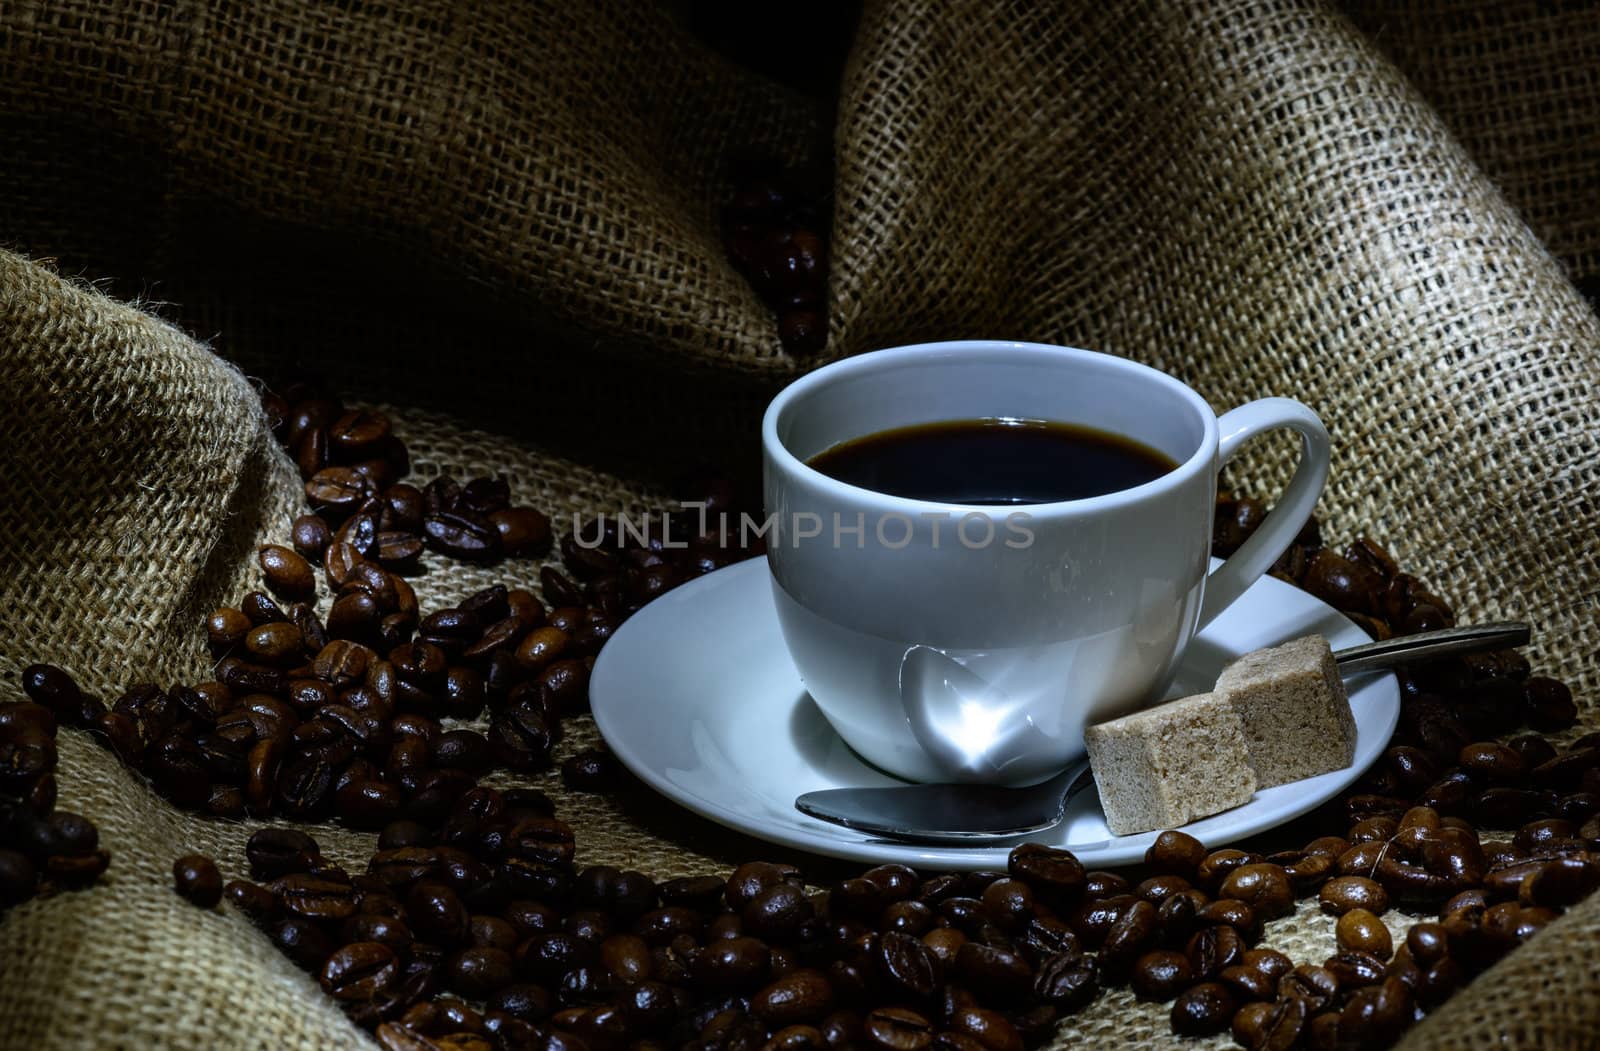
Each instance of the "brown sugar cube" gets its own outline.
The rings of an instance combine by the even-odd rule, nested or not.
[[[1177,827],[1249,801],[1257,784],[1239,718],[1225,697],[1201,693],[1085,729],[1085,743],[1109,829],[1117,835]]]
[[[1227,698],[1240,718],[1259,786],[1265,788],[1344,768],[1354,761],[1356,730],[1346,690],[1327,640],[1314,634],[1279,646],[1246,653],[1224,670],[1212,692]]]

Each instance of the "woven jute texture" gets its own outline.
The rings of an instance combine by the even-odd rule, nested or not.
[[[1471,619],[1521,615],[1536,623],[1535,666],[1573,681],[1588,729],[1599,727],[1600,477],[1600,324],[1570,279],[1595,274],[1600,18],[1555,4],[1361,4],[1342,10],[1309,2],[1073,4],[879,1],[863,10],[834,107],[774,85],[697,41],[676,8],[626,2],[402,4],[0,2],[0,241],[46,264],[0,255],[0,698],[14,699],[20,666],[50,659],[104,697],[132,682],[196,680],[205,673],[200,618],[255,583],[254,544],[282,537],[299,502],[297,476],[266,434],[247,375],[307,363],[352,396],[385,401],[422,475],[507,473],[517,496],[554,514],[661,506],[663,470],[688,459],[747,461],[764,398],[815,362],[786,357],[761,303],[721,256],[716,215],[745,153],[831,168],[830,345],[817,361],[928,338],[1013,337],[1106,349],[1170,370],[1222,409],[1265,394],[1291,394],[1316,407],[1335,437],[1334,473],[1321,509],[1329,536],[1375,535]],[[238,916],[188,907],[169,888],[171,858],[201,849],[238,877],[249,826],[178,814],[78,732],[62,731],[62,806],[93,816],[115,861],[97,887],[21,906],[0,923],[0,1047],[328,1048],[364,1041],[313,985]],[[1511,956],[1407,1037],[1417,1047],[1579,1046],[1600,1033],[1600,902],[1589,902]],[[821,879],[843,868],[728,834],[642,792],[579,797],[542,778],[579,834],[579,858],[670,875],[725,871],[748,857],[794,860]],[[1170,1046],[1166,1012],[1118,992],[1063,1025],[1057,1046]],[[533,585],[538,567],[512,564],[489,571],[447,567],[418,581],[424,604],[455,599],[492,580]],[[1269,927],[1266,943],[1312,962],[1332,950],[1331,923],[1306,907]],[[1270,495],[1288,470],[1277,446],[1238,465],[1237,487]],[[314,830],[335,860],[359,865],[372,838],[330,827]],[[594,742],[581,719],[562,749]]]

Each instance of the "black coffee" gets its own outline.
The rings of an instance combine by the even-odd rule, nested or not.
[[[809,465],[845,483],[895,496],[939,502],[984,505],[1036,504],[1092,497],[1135,487],[1171,471],[1177,464],[1163,454],[1124,437],[1073,424],[1004,418],[984,418],[936,422],[887,430],[844,442],[810,458]]]

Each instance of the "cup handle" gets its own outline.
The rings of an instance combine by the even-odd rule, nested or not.
[[[1197,632],[1242,595],[1280,557],[1309,518],[1328,478],[1330,463],[1330,440],[1323,423],[1307,406],[1290,398],[1272,397],[1253,401],[1227,412],[1217,420],[1220,434],[1218,469],[1236,457],[1249,440],[1273,429],[1288,428],[1301,436],[1302,446],[1298,467],[1275,507],[1249,539],[1207,578]]]

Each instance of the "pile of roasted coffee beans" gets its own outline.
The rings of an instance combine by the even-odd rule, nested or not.
[[[1245,1047],[1382,1047],[1600,883],[1600,734],[1560,749],[1537,733],[1477,740],[1491,696],[1504,702],[1494,724],[1562,729],[1576,711],[1562,684],[1532,676],[1521,656],[1511,651],[1408,668],[1402,674],[1404,718],[1395,742],[1353,792],[1315,815],[1324,827],[1301,848],[1269,854],[1207,847],[1181,831],[1161,834],[1138,871],[1087,873],[1070,853],[1032,844],[1013,851],[1006,871],[925,877],[891,864],[818,888],[785,864],[749,862],[730,875],[656,881],[638,872],[575,865],[575,836],[540,792],[469,787],[445,808],[404,806],[383,828],[366,872],[352,876],[322,858],[312,840],[291,828],[262,831],[248,848],[254,883],[231,883],[226,893],[387,1048],[864,1048],[1010,1051],[1043,1043],[1059,1018],[1083,1009],[1106,987],[1128,987],[1138,999],[1169,1004],[1172,1030],[1181,1036],[1229,1032]],[[1449,621],[1449,606],[1366,539],[1340,553],[1323,547],[1313,525],[1278,569],[1367,620],[1375,634],[1421,630]],[[1270,946],[1271,923],[1312,897],[1335,924],[1337,952],[1322,961],[1297,961]],[[583,753],[562,765],[565,782],[600,789],[619,775],[609,755]],[[605,580],[616,567],[567,563],[576,575]],[[1516,830],[1498,842],[1480,840],[1478,828]],[[1397,939],[1384,919],[1410,917]],[[1240,520],[1225,497],[1218,516]]]
[[[421,572],[424,550],[469,563],[492,564],[503,557],[542,558],[551,553],[555,536],[549,516],[536,508],[513,504],[509,482],[501,477],[477,477],[462,483],[445,474],[419,488],[402,480],[410,473],[410,454],[381,412],[352,408],[310,380],[261,391],[261,401],[274,435],[299,465],[311,511],[291,522],[291,549],[271,544],[259,553],[267,590],[283,602],[315,602],[317,566],[321,568],[336,599],[349,598],[342,590],[372,591],[351,576],[376,578],[374,568],[391,574],[402,602],[415,603],[402,578]],[[600,515],[561,537],[558,554],[564,571],[548,564],[540,570],[541,591],[554,608],[583,607],[618,622],[655,596],[688,579],[762,552],[761,539],[739,531],[740,515],[754,509],[739,505],[733,485],[721,477],[689,480],[676,510],[623,525],[616,515]],[[370,603],[357,596],[329,620],[371,616]],[[412,610],[386,610],[393,635]]]
[[[775,176],[748,180],[739,186],[723,213],[724,249],[778,319],[780,339],[786,349],[795,354],[810,354],[822,349],[826,342],[827,220],[812,197],[799,190],[789,178]]]
[[[411,469],[408,449],[393,432],[390,421],[382,412],[348,407],[335,396],[304,380],[286,385],[281,393],[266,389],[260,397],[273,433],[298,465],[312,513],[294,520],[294,545],[302,554],[319,553],[335,544],[351,548],[363,558],[395,572],[417,571],[424,548],[467,562],[492,563],[504,557],[541,557],[551,549],[552,531],[548,516],[532,508],[512,505],[508,482],[498,477],[478,477],[461,484],[448,477],[437,478],[422,490],[403,481]],[[284,580],[299,589],[309,586],[309,578]]]
[[[591,662],[619,618],[582,605],[548,609],[528,591],[493,585],[452,606],[423,616],[405,579],[359,559],[328,578],[336,597],[325,620],[303,599],[283,608],[264,592],[250,592],[238,608],[220,608],[208,618],[208,637],[216,662],[214,679],[187,686],[132,685],[108,707],[84,700],[67,673],[53,667],[30,670],[61,688],[36,694],[57,720],[89,730],[171,802],[218,817],[285,815],[304,820],[335,818],[352,827],[376,829],[401,816],[436,822],[492,768],[529,772],[548,768],[564,715],[585,708]],[[576,755],[567,780],[596,786],[618,778],[609,755]],[[292,577],[312,577],[308,563],[292,550],[267,547],[260,554],[268,579],[285,566]]]
[[[0,703],[0,914],[48,889],[81,887],[93,882],[109,866],[110,854],[99,846],[98,830],[90,820],[78,814],[56,809],[57,712],[70,711],[77,720],[94,705],[81,695],[71,680],[54,668],[34,664],[23,671],[22,685],[30,700]]]
[[[252,880],[227,883],[212,860],[192,854],[174,862],[174,890],[204,908],[226,897],[390,1051],[560,1049],[1015,1051],[1047,1041],[1055,1024],[1114,986],[1169,1007],[1177,1035],[1230,1033],[1245,1048],[1381,1047],[1600,884],[1600,733],[1560,746],[1541,735],[1569,728],[1577,716],[1571,692],[1511,650],[1402,669],[1402,720],[1392,744],[1352,791],[1311,815],[1305,846],[1272,853],[1207,847],[1183,832],[1163,832],[1138,870],[1088,873],[1068,851],[1018,846],[1004,871],[926,876],[889,864],[818,888],[788,865],[752,860],[725,876],[668,879],[576,862],[576,837],[539,790],[480,785],[485,772],[546,770],[565,715],[583,710],[592,658],[626,616],[680,582],[756,553],[707,523],[737,510],[727,485],[705,486],[696,507],[640,538],[602,519],[551,545],[547,519],[527,507],[512,531],[494,516],[513,509],[501,480],[405,486],[406,453],[381,422],[300,385],[268,409],[309,476],[348,471],[307,489],[319,513],[295,520],[292,545],[259,550],[265,588],[208,619],[216,677],[190,687],[132,686],[108,708],[83,695],[62,670],[34,665],[23,679],[33,703],[0,707],[1,892],[9,902],[34,891],[37,871],[66,884],[105,868],[87,821],[51,812],[54,725],[86,727],[178,805],[215,815],[334,819],[379,833],[365,872],[350,874],[293,827],[258,831],[246,849]],[[1335,550],[1312,522],[1273,569],[1384,637],[1452,624],[1450,605],[1367,538]],[[406,579],[423,549],[469,560],[554,549],[561,563],[540,569],[542,600],[523,588],[488,587],[452,607],[423,614]],[[1273,922],[1313,897],[1335,926],[1337,952],[1323,961],[1297,961],[1270,946]],[[1235,551],[1265,516],[1261,504],[1223,492],[1217,504],[1216,553]],[[563,761],[562,782],[582,791],[609,791],[625,781],[611,755],[591,749]]]
[[[478,788],[461,797],[445,821],[433,827],[405,818],[385,827],[364,874],[350,875],[321,856],[314,840],[296,829],[268,828],[253,835],[246,849],[253,882],[231,881],[224,894],[387,1048],[888,1048],[1011,1049],[1043,1040],[1056,1018],[1091,1001],[1099,989],[1101,968],[1066,919],[1081,917],[1105,940],[1094,901],[1129,889],[1120,877],[1086,871],[1067,852],[1026,845],[1011,853],[1008,872],[922,878],[904,865],[879,866],[824,890],[811,890],[794,867],[761,861],[742,864],[729,876],[655,880],[639,872],[574,864],[574,836],[538,791]]]

